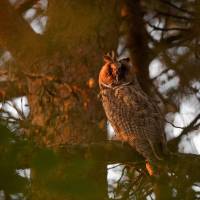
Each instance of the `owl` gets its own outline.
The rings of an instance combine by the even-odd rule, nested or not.
[[[162,117],[161,113],[157,105],[154,100],[149,97],[141,88],[138,82],[132,66],[130,62],[129,58],[126,58],[118,60],[114,55],[104,55],[104,64],[101,69],[99,75],[99,79],[100,93],[103,105],[106,115],[116,134],[121,141],[126,142],[132,147],[148,161],[151,162],[162,161],[167,150],[166,147],[166,140],[164,132],[164,121]]]

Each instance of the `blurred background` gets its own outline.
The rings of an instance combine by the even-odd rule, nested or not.
[[[200,2],[196,0],[89,0],[83,1],[53,0],[0,0],[0,200],[15,199],[89,199],[93,200],[114,199],[158,199],[200,199],[200,175],[199,171],[200,159],[200,77]],[[174,160],[173,166],[165,176],[156,179],[145,174],[144,161],[133,162],[125,156],[122,163],[119,153],[127,152],[121,147],[117,149],[113,146],[115,138],[112,128],[107,122],[98,94],[98,74],[103,62],[103,55],[112,50],[116,52],[119,58],[130,57],[140,84],[144,91],[154,98],[162,110],[163,116],[166,120],[165,131],[169,148],[173,152],[181,152],[182,157]]]

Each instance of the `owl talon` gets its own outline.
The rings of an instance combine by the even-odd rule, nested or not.
[[[150,176],[153,176],[154,174],[153,168],[152,167],[148,161],[146,161],[146,168]]]

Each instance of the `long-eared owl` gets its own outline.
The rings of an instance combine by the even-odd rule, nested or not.
[[[107,55],[104,58],[104,64],[101,69],[99,75],[99,81],[100,91],[102,102],[106,115],[114,130],[116,134],[121,140],[126,142],[139,152],[147,161],[151,161],[162,160],[166,150],[166,141],[164,131],[164,121],[162,117],[159,109],[157,105],[154,100],[149,97],[141,88],[138,82],[132,66],[130,62],[129,58],[126,58],[118,60],[115,56]]]

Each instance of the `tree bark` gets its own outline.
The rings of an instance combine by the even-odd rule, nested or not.
[[[139,0],[124,0],[122,6],[121,14],[124,19],[126,30],[127,28],[127,36],[126,34],[127,41],[126,46],[129,50],[131,55],[131,60],[132,62],[140,84],[142,88],[145,92],[150,93],[150,89],[149,84],[151,84],[150,80],[149,79],[149,64],[151,60],[150,59],[150,51],[147,44],[147,33],[145,27],[145,25],[143,19],[142,9]]]

